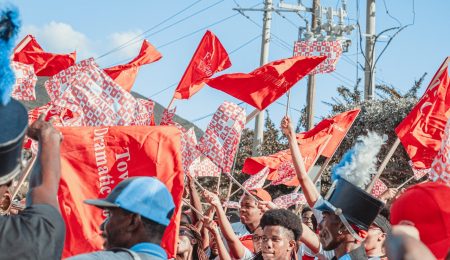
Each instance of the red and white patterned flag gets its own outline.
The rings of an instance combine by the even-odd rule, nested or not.
[[[448,120],[445,129],[441,144],[441,147],[431,166],[431,170],[429,172],[431,181],[439,181],[437,180],[443,181],[448,184],[450,184],[450,127],[450,120]]]
[[[147,107],[141,102],[137,101],[133,96],[122,88],[100,69],[93,59],[88,59],[60,72],[48,80],[45,84],[45,86],[51,99],[55,105],[69,110],[80,115],[84,126],[104,126],[141,125],[143,124],[148,125],[148,120],[142,120],[139,116]]]
[[[194,177],[218,177],[221,173],[221,171],[219,167],[211,161],[208,157],[200,156],[199,155],[192,163],[189,168],[189,173]]]
[[[235,154],[236,154],[242,131],[245,128],[246,116],[244,109],[233,103],[229,102],[224,102],[215,113],[204,134],[201,138],[199,143],[197,146],[200,152],[209,158],[225,173],[229,173],[232,167]]]
[[[296,175],[295,169],[292,161],[288,160],[283,162],[282,162],[277,170],[278,172],[277,178],[271,182],[271,185],[279,185],[292,180]]]
[[[264,186],[264,183],[270,171],[270,168],[266,167],[261,170],[261,171],[254,175],[252,175],[242,184],[247,190],[251,190],[261,188]]]
[[[308,74],[328,73],[332,72],[336,69],[336,65],[342,53],[342,45],[340,41],[297,41],[294,46],[294,56],[304,56],[308,57],[313,56],[324,56],[328,57],[311,72]]]
[[[223,207],[234,209],[240,209],[240,204],[239,202],[231,201],[227,201],[223,203]]]
[[[15,74],[16,80],[13,89],[12,93],[12,97],[18,100],[29,101],[37,100],[36,99],[35,86],[37,81],[37,77],[35,73],[32,65],[29,65],[18,62],[11,62],[11,66]]]
[[[386,191],[388,190],[388,188],[385,184],[384,182],[379,179],[377,179],[372,189],[371,193],[373,196],[378,198],[379,197]]]
[[[273,200],[273,203],[278,206],[278,207],[287,209],[288,208],[293,205],[301,204],[300,205],[306,204],[306,199],[304,195],[300,193],[292,193],[290,194],[284,195],[277,198]]]
[[[149,100],[137,98],[139,105],[137,110],[138,110],[137,114],[134,120],[133,125],[139,125],[144,126],[146,125],[151,126],[155,125],[154,120],[154,110],[155,102],[151,100]]]
[[[181,150],[182,160],[183,166],[185,173],[189,174],[193,176],[190,172],[190,167],[191,165],[194,161],[195,160],[201,156],[201,154],[197,149],[197,140],[195,134],[194,128],[190,128],[190,129],[186,131],[185,129],[178,124],[175,123],[175,124],[181,132],[181,146],[182,152]]]
[[[412,161],[408,161],[408,163],[410,166],[413,172],[414,178],[415,180],[419,180],[423,177],[428,174],[431,174],[432,168],[419,169],[415,167],[414,166]],[[438,156],[435,158],[438,158],[439,154],[438,152]],[[432,166],[433,168],[433,165]]]
[[[173,125],[174,123],[173,119],[175,115],[176,111],[176,107],[175,107],[171,109],[164,109],[161,120],[160,125]]]

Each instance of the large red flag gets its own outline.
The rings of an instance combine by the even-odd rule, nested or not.
[[[76,56],[75,52],[67,54],[56,54],[52,53],[44,52],[33,36],[29,35],[22,40],[16,48],[13,57],[13,61],[20,62],[26,64],[32,65],[34,68],[36,76],[52,76],[65,69],[75,64]]]
[[[316,127],[311,130],[297,135],[297,139],[304,162],[306,171],[308,171],[313,165],[320,154],[324,147],[329,141],[331,137],[330,133],[332,125],[320,128]],[[292,156],[290,150],[287,149],[268,156],[254,157],[247,158],[243,167],[243,172],[249,174],[255,174],[265,167],[269,167],[272,171],[267,178],[269,180],[278,180],[278,170],[282,163],[288,161],[292,161]],[[288,180],[283,184],[290,186],[298,185],[297,177],[292,179]]]
[[[333,124],[333,127],[331,129],[330,134],[332,137],[325,148],[320,155],[327,157],[332,157],[334,153],[339,146],[342,141],[358,115],[361,109],[357,108],[357,109],[347,111],[339,114],[331,118],[322,121],[318,124],[322,124],[322,122],[329,121],[328,124]]]
[[[161,53],[157,51],[155,47],[146,40],[143,41],[141,49],[139,53],[133,60],[126,64],[119,65],[112,67],[104,69],[105,73],[109,75],[114,81],[127,91],[130,92],[133,85],[135,81],[136,76],[139,70],[140,66],[151,63],[157,61],[162,58]]]
[[[218,38],[211,32],[207,31],[203,37],[196,50],[188,66],[175,91],[174,98],[179,99],[188,99],[200,90],[204,85],[205,80],[213,75],[213,74],[229,68],[231,64],[228,54]]]
[[[67,227],[63,257],[100,250],[104,241],[99,232],[99,227],[105,217],[100,209],[84,204],[85,199],[106,197],[119,182],[129,177],[140,176],[154,176],[163,182],[171,193],[176,206],[175,213],[163,237],[162,246],[168,253],[169,258],[174,256],[178,235],[178,229],[181,210],[181,199],[183,191],[183,172],[180,153],[180,131],[172,126],[158,126],[152,127],[130,126],[128,127],[91,127],[61,128],[64,138],[61,150],[61,161],[62,173],[58,197],[62,215]]]
[[[422,97],[416,105],[400,124],[394,129],[403,146],[411,159],[414,168],[419,169],[430,168],[433,161],[439,150],[446,123],[450,115],[450,93],[449,88],[450,80],[448,76],[448,64],[450,57],[447,57],[431,81],[427,89]]]
[[[296,83],[305,76],[325,59],[325,56],[315,57],[305,57],[299,56],[275,61],[267,64],[247,74],[243,73],[224,74],[216,78],[210,79],[205,82],[210,86],[222,91],[255,107],[260,110],[264,109],[286,92]]]

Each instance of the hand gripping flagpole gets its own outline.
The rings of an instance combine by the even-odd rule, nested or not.
[[[201,212],[191,205],[186,199],[182,198],[182,200],[190,209],[203,218],[205,217],[202,212]]]

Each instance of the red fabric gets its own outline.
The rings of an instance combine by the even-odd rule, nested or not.
[[[442,138],[447,120],[450,115],[450,91],[448,91],[449,83],[447,68],[445,61],[434,77],[421,99],[405,118],[395,129],[397,135],[413,163],[413,166],[418,169],[430,168],[434,158],[437,154],[440,148]]]
[[[130,92],[140,67],[140,66],[148,64],[157,61],[162,58],[161,53],[157,51],[155,47],[146,40],[144,40],[140,51],[138,55],[131,61],[125,64],[119,65],[112,67],[104,69],[105,73],[109,75],[114,81],[127,91]]]
[[[358,115],[361,110],[359,109],[350,110],[327,119],[333,121],[329,123],[335,124],[332,128],[330,133],[332,137],[328,143],[325,149],[323,150],[321,155],[328,157],[332,157],[334,153],[337,149],[351,127]],[[326,120],[324,120],[318,124],[325,123]]]
[[[239,239],[245,247],[251,251],[252,252],[254,252],[253,240],[252,239],[253,235],[245,235],[247,236],[243,236],[239,238]]]
[[[181,198],[183,191],[183,172],[180,153],[180,131],[174,126],[156,126],[152,127],[140,126],[93,127],[61,128],[64,138],[61,150],[61,164],[62,172],[58,196],[61,212],[67,227],[63,257],[100,250],[103,242],[99,232],[99,226],[104,218],[100,209],[84,204],[83,200],[90,198],[104,198],[121,180],[135,176],[155,176],[164,183],[173,196],[176,207],[174,216],[171,221],[163,238],[162,247],[167,251],[169,258],[174,256],[175,246],[177,242],[181,208]]]
[[[213,79],[207,80],[207,84],[213,88],[220,90],[257,108],[260,110],[264,109],[286,92],[296,83],[305,76],[325,59],[325,56],[317,57],[305,57],[299,56],[275,61],[267,64],[247,74],[241,73],[225,74]]]
[[[332,124],[318,124],[316,127],[308,131],[297,135],[297,140],[305,165],[306,172],[312,167],[320,153],[320,151],[330,137],[330,132],[332,128]],[[268,156],[246,158],[242,172],[249,174],[255,174],[265,167],[269,167],[272,170],[267,177],[268,180],[275,180],[278,176],[277,168],[285,161],[292,161],[291,151],[287,149]],[[293,179],[284,183],[284,185],[291,186],[299,186],[298,178],[293,178]]]
[[[174,98],[179,99],[188,99],[200,90],[204,85],[206,79],[210,77],[215,73],[219,72],[228,68],[231,66],[231,62],[225,49],[217,37],[211,32],[207,31],[203,37],[196,50],[188,66],[175,91]]]
[[[32,65],[34,68],[36,76],[52,76],[56,74],[60,71],[65,69],[75,64],[76,56],[75,52],[67,54],[56,54],[52,53],[44,52],[37,42],[33,36],[27,35],[16,48],[13,57],[13,61],[20,62],[26,64]]]
[[[438,259],[444,259],[450,247],[450,187],[444,183],[436,182],[427,182],[429,183],[418,184],[410,187],[397,199],[392,203],[390,219],[392,225],[412,223],[419,231],[420,239],[432,252]]]

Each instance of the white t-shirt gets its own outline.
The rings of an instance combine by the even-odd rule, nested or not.
[[[299,258],[302,256],[316,257],[314,259],[318,260],[318,255],[321,255],[325,257],[325,259],[332,259],[334,256],[335,255],[333,250],[331,251],[327,251],[323,250],[321,244],[320,247],[319,253],[315,254],[313,253],[311,249],[308,248],[305,244],[301,244],[301,245],[297,253],[298,253]]]

